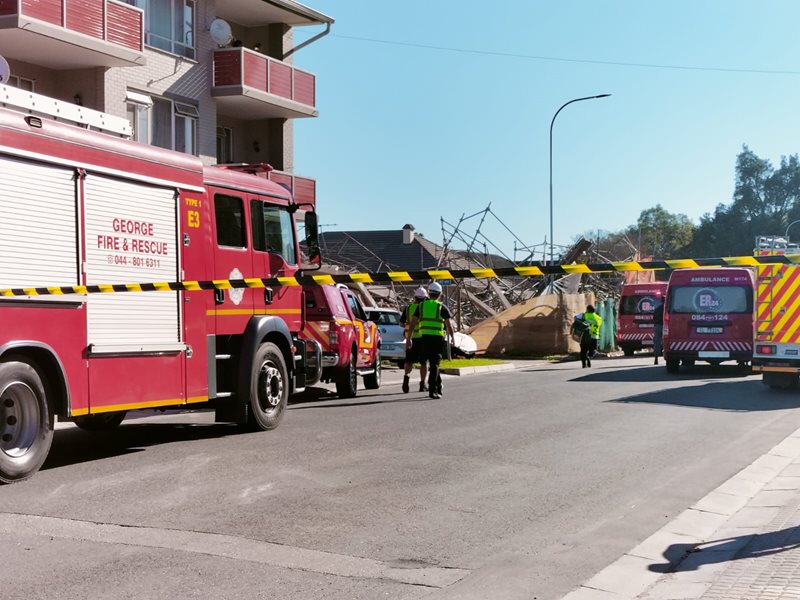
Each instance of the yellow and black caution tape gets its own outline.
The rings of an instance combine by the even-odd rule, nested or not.
[[[800,254],[788,255],[748,256],[698,259],[558,265],[534,264],[514,267],[469,269],[441,269],[367,273],[300,275],[288,277],[254,278],[223,280],[163,282],[75,286],[28,287],[22,288],[0,288],[0,297],[115,293],[128,292],[218,290],[293,286],[302,285],[349,283],[377,284],[386,283],[398,283],[433,280],[437,281],[461,279],[483,279],[513,277],[530,277],[552,275],[686,269],[713,267],[755,267],[761,265],[800,265]]]

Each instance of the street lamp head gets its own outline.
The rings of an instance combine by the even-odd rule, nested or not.
[[[595,96],[593,97],[597,99],[602,98],[609,97],[612,95],[609,93],[605,93],[607,94],[603,94]]]

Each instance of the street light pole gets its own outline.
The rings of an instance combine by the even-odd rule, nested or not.
[[[792,222],[787,226],[784,237],[787,238],[787,243],[788,241],[788,236],[789,230],[793,224],[800,223],[800,220],[796,220]]]
[[[556,118],[561,111],[563,109],[570,104],[581,101],[604,98],[611,96],[611,94],[601,94],[598,95],[573,99],[563,104],[555,113],[551,121],[550,128],[550,142],[549,146],[550,152],[550,160],[549,177],[550,183],[549,187],[550,229],[550,264],[554,263],[553,222],[553,128]]]

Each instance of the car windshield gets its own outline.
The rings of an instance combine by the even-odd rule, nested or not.
[[[672,287],[669,311],[673,313],[746,313],[752,311],[752,291],[749,287],[735,286],[710,286],[706,287],[688,286]]]
[[[375,311],[368,313],[369,319],[379,325],[400,325],[400,314],[393,312],[383,312]]]

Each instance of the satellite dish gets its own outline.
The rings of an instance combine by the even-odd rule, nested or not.
[[[228,22],[222,19],[217,18],[212,21],[209,27],[209,33],[214,42],[221,46],[225,46],[231,43],[233,37],[231,28]]]
[[[9,81],[11,73],[9,63],[0,55],[0,84],[5,84]]]

